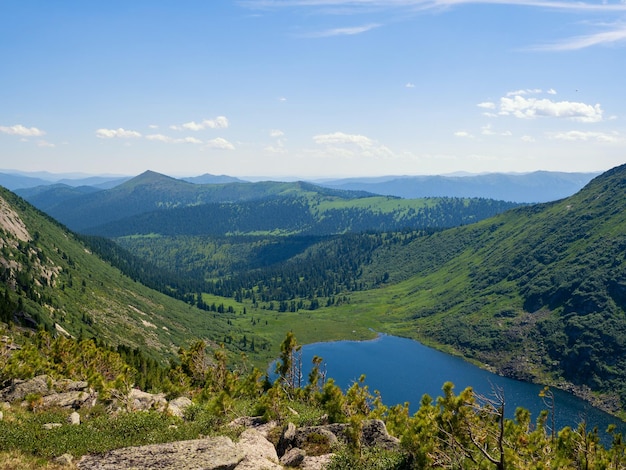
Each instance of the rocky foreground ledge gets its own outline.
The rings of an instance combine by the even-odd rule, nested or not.
[[[319,455],[308,455],[312,448],[314,454],[317,447],[336,449],[338,445],[347,443],[348,424],[333,424],[298,428],[290,422],[282,431],[277,444],[273,445],[267,437],[278,427],[276,423],[264,423],[258,418],[240,418],[230,424],[236,427],[242,426],[246,428],[236,442],[225,436],[210,437],[201,439],[118,449],[101,454],[83,456],[77,463],[78,468],[82,470],[158,469],[163,470],[281,470],[286,467],[307,470],[320,470],[325,468],[333,456],[332,451]],[[361,445],[374,446],[390,449],[396,448],[399,444],[398,440],[388,434],[384,424],[381,420],[368,420],[363,423]]]
[[[71,455],[66,454],[56,459],[57,463],[84,470],[230,470],[247,470],[295,468],[306,470],[323,470],[329,463],[335,450],[349,442],[350,425],[337,423],[297,428],[292,422],[282,426],[275,422],[266,423],[261,418],[243,417],[230,423],[235,436],[240,432],[238,439],[222,436],[117,449],[99,454],[85,455],[76,462]],[[42,375],[26,381],[17,380],[0,390],[0,402],[26,402],[26,397],[39,396],[37,407],[64,407],[70,409],[93,406],[98,399],[98,393],[88,387],[87,382],[63,380],[55,380],[48,376]],[[181,397],[168,402],[163,394],[151,394],[133,388],[123,401],[112,408],[112,412],[141,412],[147,410],[156,410],[183,418],[185,409],[192,404],[190,399]],[[361,446],[395,449],[399,446],[399,439],[389,435],[383,421],[375,419],[363,421],[360,436]],[[81,425],[78,413],[72,413],[71,425]],[[60,423],[50,423],[43,425],[46,429],[63,425]]]

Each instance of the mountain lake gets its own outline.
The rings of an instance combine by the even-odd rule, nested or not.
[[[470,385],[481,396],[492,397],[494,387],[502,389],[505,397],[508,418],[513,418],[516,407],[522,407],[531,411],[531,422],[535,422],[540,412],[548,408],[539,394],[543,386],[502,377],[480,368],[460,358],[429,348],[414,340],[393,336],[380,334],[377,339],[369,341],[342,341],[310,344],[302,347],[303,380],[306,384],[314,355],[321,357],[326,368],[327,378],[332,378],[345,392],[363,373],[366,377],[364,384],[369,387],[370,392],[379,391],[384,404],[388,406],[409,402],[411,415],[417,410],[422,396],[427,393],[433,400],[443,395],[442,386],[447,381],[453,382],[455,395]],[[615,417],[564,391],[552,389],[555,397],[555,422],[557,431],[568,425],[575,429],[583,419],[590,430],[597,426],[602,442],[610,446],[611,438],[605,433],[609,424],[615,424],[619,432],[626,436],[626,424]],[[272,364],[269,370],[272,374],[276,365]],[[552,419],[548,417],[547,427]]]

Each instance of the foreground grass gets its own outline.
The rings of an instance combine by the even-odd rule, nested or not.
[[[31,456],[19,451],[0,452],[0,470],[68,470],[68,468],[75,468],[75,466],[69,466],[48,461],[48,460]]]

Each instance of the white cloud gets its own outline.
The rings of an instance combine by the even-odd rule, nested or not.
[[[141,137],[140,133],[136,131],[126,130],[122,128],[114,129],[106,129],[102,128],[97,130],[96,133],[97,137],[102,138],[136,138]]]
[[[56,145],[52,143],[42,140],[37,143],[38,148],[39,147],[46,148],[52,148],[56,147]]]
[[[154,141],[158,141],[168,143],[172,142],[173,138],[166,136],[162,134],[150,134],[152,135],[147,135],[145,138],[148,140]]]
[[[535,138],[529,135],[525,135],[521,137],[521,140],[524,142],[529,142],[527,143],[535,142]]]
[[[174,138],[161,134],[152,134],[145,137],[147,140],[163,142],[164,143],[179,144],[183,143],[200,144],[205,143],[201,140],[193,137],[178,138]]]
[[[481,102],[483,103],[479,103],[477,106],[484,109],[496,109],[496,103],[492,102]]]
[[[176,130],[187,130],[198,131],[208,129],[219,129],[228,128],[229,122],[227,118],[223,116],[219,116],[214,119],[206,119],[197,124],[195,121],[188,122],[181,125],[174,125],[170,126],[171,129]]]
[[[221,138],[220,137],[207,141],[206,145],[208,148],[228,150],[234,150],[235,146],[231,143],[225,139]]]
[[[176,139],[176,142],[174,143],[185,143],[198,144],[202,144],[203,142],[202,140],[192,137],[187,137],[180,139]]]
[[[10,126],[0,126],[0,132],[11,135],[18,135],[24,137],[42,136],[45,135],[45,132],[39,129],[34,127],[28,128],[20,124]]]
[[[551,88],[552,89],[547,90],[547,94],[554,95],[558,94],[557,93],[557,91]]]
[[[280,130],[276,129],[272,129],[274,130],[270,130],[270,137],[274,138],[278,138],[284,136],[284,132]]]
[[[389,148],[366,136],[357,134],[348,134],[341,132],[333,132],[335,133],[317,135],[313,137],[314,142],[319,145],[325,146],[326,155],[332,155],[340,157],[352,158],[357,156],[379,158],[387,158],[395,156]]]
[[[334,145],[353,144],[361,148],[368,148],[375,145],[375,141],[365,136],[361,135],[347,134],[340,132],[336,132],[331,134],[323,134],[314,136],[313,139],[317,144]]]
[[[512,91],[506,93],[507,98],[508,97],[513,96],[521,96],[531,94],[539,94],[543,93],[541,89],[522,89],[518,90]]]
[[[551,137],[558,140],[575,141],[593,141],[603,143],[615,143],[623,141],[625,139],[617,132],[612,133],[596,132],[572,131],[568,131],[566,132],[556,133],[551,135]]]
[[[603,120],[603,112],[599,104],[592,105],[580,102],[562,101],[553,101],[549,99],[526,98],[518,94],[512,98],[508,96],[500,98],[499,110],[499,114],[505,116],[512,116],[523,119],[533,119],[539,117],[565,118],[581,122],[598,122]]]
[[[271,145],[267,146],[264,148],[265,152],[276,154],[285,154],[288,152],[280,142],[276,144],[278,145]]]
[[[415,88],[415,85],[413,83],[409,82],[407,83],[406,83],[405,87],[408,88]]]
[[[369,24],[360,26],[350,27],[336,28],[332,29],[308,34],[303,36],[307,37],[317,38],[328,37],[350,35],[355,35],[364,33],[382,26],[379,24],[372,23],[374,24]]]
[[[458,131],[453,133],[455,137],[472,139],[475,137],[472,134],[466,131]]]
[[[481,128],[481,133],[482,135],[491,136],[495,135],[506,136],[511,136],[512,132],[511,131],[507,131],[497,132],[493,130],[493,128],[491,124],[487,124]]]

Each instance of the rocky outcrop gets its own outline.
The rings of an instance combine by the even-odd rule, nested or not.
[[[23,402],[28,399],[32,401],[33,406],[44,408],[56,407],[78,409],[84,407],[91,407],[95,405],[99,396],[97,392],[90,388],[88,382],[64,379],[56,380],[46,375],[40,375],[28,380],[14,380],[7,386],[0,390],[0,402]],[[191,399],[184,397],[180,397],[168,402],[163,394],[153,394],[132,388],[126,396],[119,393],[113,393],[117,398],[109,402],[109,410],[114,411],[141,411],[154,410],[162,412],[166,411],[175,416],[183,418],[185,409],[191,405]]]
[[[290,422],[285,428],[276,447],[267,439],[267,435],[277,423],[265,423],[259,418],[243,417],[232,422],[230,426],[237,427],[242,426],[246,427],[236,442],[227,437],[222,436],[193,440],[118,449],[101,454],[84,456],[77,463],[78,469],[101,470],[147,469],[174,470],[200,469],[205,470],[222,469],[245,470],[281,470],[286,467],[307,470],[322,470],[328,466],[333,456],[332,451],[342,442],[348,442],[348,424],[333,424],[298,428]],[[389,449],[397,448],[399,441],[388,434],[383,422],[379,420],[365,420],[362,427],[361,444],[367,446],[377,446]]]
[[[209,438],[118,449],[107,452],[103,454],[83,456],[77,463],[77,469],[94,470],[154,469],[165,470],[195,470],[199,469],[208,470],[236,469],[246,456],[242,450],[236,446],[229,437],[220,436]]]
[[[167,409],[168,413],[179,418],[183,418],[185,411],[188,407],[192,405],[192,401],[186,397],[180,397],[169,401]]]
[[[12,402],[17,400],[21,401],[30,395],[36,395],[43,396],[48,395],[51,390],[52,380],[46,375],[41,375],[29,380],[15,380],[7,387],[1,390],[0,391],[0,401]]]
[[[277,446],[277,450],[280,457],[284,456],[292,449],[302,449],[308,454],[318,454],[325,453],[337,447],[339,443],[349,443],[349,425],[341,423],[297,428],[290,422],[283,432]],[[363,421],[360,437],[361,445],[369,447],[378,447],[390,450],[397,449],[400,443],[398,439],[389,434],[383,421],[376,419]]]
[[[156,410],[162,412],[167,409],[168,403],[165,398],[165,394],[153,394],[136,389],[132,389],[128,396],[128,403],[129,411],[141,411]]]
[[[40,407],[64,407],[76,409],[87,405],[92,407],[97,398],[97,393],[90,389],[86,381],[75,381],[63,379],[57,381],[46,375],[40,375],[28,380],[13,380],[10,385],[0,391],[0,401],[13,402],[31,399],[34,405]]]
[[[234,443],[230,438],[222,436],[202,439],[119,449],[114,450],[100,455],[91,455],[82,457],[77,464],[78,469],[101,470],[146,469],[173,470],[222,470],[226,469],[241,470],[282,470],[283,468],[278,462],[278,457],[274,448],[259,432],[252,428],[243,432],[238,442]]]
[[[236,446],[244,453],[245,457],[235,468],[237,470],[256,470],[260,469],[269,470],[281,470],[284,468],[279,463],[278,456],[274,447],[260,432],[254,429],[247,429],[242,433]]]

